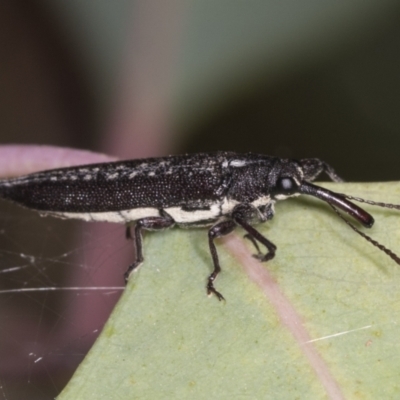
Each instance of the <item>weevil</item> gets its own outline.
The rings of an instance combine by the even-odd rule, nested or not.
[[[144,261],[142,243],[142,232],[146,230],[162,230],[176,225],[182,227],[208,227],[208,242],[214,268],[207,281],[207,293],[216,295],[219,300],[225,299],[215,288],[213,283],[221,270],[214,239],[230,234],[237,227],[242,227],[257,249],[256,258],[263,262],[274,258],[277,247],[253,226],[271,220],[274,214],[274,205],[276,201],[303,194],[315,197],[329,204],[333,209],[352,229],[392,258],[396,263],[400,264],[400,258],[390,250],[368,236],[345,218],[342,212],[349,215],[364,226],[370,229],[374,223],[373,217],[350,200],[391,208],[400,209],[400,206],[370,201],[331,191],[311,183],[323,172],[334,182],[342,181],[331,166],[317,158],[294,160],[249,153],[243,154],[232,152],[216,152],[112,162],[48,170],[16,178],[0,181],[0,197],[38,211],[42,214],[65,218],[76,218],[88,221],[102,221],[124,223],[127,227],[127,237],[133,238],[136,249],[136,258],[125,273],[125,282],[136,268]],[[259,243],[266,248],[265,254],[260,251]],[[134,237],[130,232],[130,226],[134,226]]]

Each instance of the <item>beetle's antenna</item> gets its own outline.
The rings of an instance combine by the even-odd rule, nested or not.
[[[351,202],[350,200],[361,202],[372,205],[388,208],[400,210],[400,205],[377,202],[347,195],[340,193],[336,193],[312,184],[308,182],[302,182],[300,189],[300,193],[311,195],[327,202],[335,212],[350,228],[376,247],[385,253],[398,264],[400,265],[400,257],[392,251],[360,230],[344,217],[342,213],[338,209],[342,210],[353,217],[365,226],[369,228],[373,225],[374,221],[372,216],[364,210]]]
[[[358,229],[342,215],[336,207],[329,203],[329,204],[338,216],[353,230],[373,245],[385,253],[391,258],[398,264],[400,265],[400,257],[392,251],[363,232]],[[354,200],[358,200],[359,199],[349,196],[347,196]]]
[[[386,208],[400,210],[400,205],[393,204],[380,202],[376,202],[371,200],[363,199],[364,198],[355,197],[345,194],[339,194],[349,200],[353,200],[359,202],[381,207]]]

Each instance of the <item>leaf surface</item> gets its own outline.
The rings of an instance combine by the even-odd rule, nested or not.
[[[321,201],[299,198],[277,203],[275,218],[269,223],[257,226],[261,232],[278,246],[276,258],[262,265],[250,256],[254,251],[252,244],[242,239],[243,232],[238,230],[235,236],[219,241],[218,250],[223,271],[215,283],[226,299],[226,303],[205,295],[205,281],[212,268],[205,230],[173,230],[145,235],[145,263],[133,277],[99,338],[59,399],[235,399],[355,399],[400,398],[400,326],[400,266],[349,228]],[[394,251],[400,253],[400,214],[396,211],[365,206],[374,215],[376,222],[372,229],[363,231]],[[329,189],[375,200],[395,203],[400,201],[400,185],[396,183],[374,184],[325,184]],[[251,266],[258,263],[267,274],[267,283],[257,278],[250,279],[243,264]]]

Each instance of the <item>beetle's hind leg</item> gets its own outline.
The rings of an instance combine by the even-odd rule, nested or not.
[[[126,233],[126,238],[135,240],[134,241],[136,257],[135,260],[128,268],[124,275],[125,282],[126,284],[131,273],[144,261],[143,252],[143,245],[142,230],[160,230],[168,228],[172,226],[175,222],[172,217],[165,212],[161,210],[159,217],[150,217],[141,219],[137,221],[134,226],[134,237],[132,238],[131,232],[130,225],[127,226]]]

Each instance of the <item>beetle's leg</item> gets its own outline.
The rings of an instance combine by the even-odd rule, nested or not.
[[[136,257],[135,261],[130,265],[124,275],[125,282],[126,284],[130,275],[144,260],[143,256],[142,243],[142,230],[160,230],[171,227],[175,222],[166,212],[160,211],[161,217],[150,217],[141,219],[136,222],[134,228],[135,235],[134,238]],[[130,238],[130,230],[127,226],[127,238],[129,233]]]
[[[126,230],[125,235],[126,239],[131,240],[133,240],[132,232],[131,231],[131,227],[132,227],[129,223],[126,227]]]
[[[330,165],[325,162],[322,162],[322,166],[323,170],[329,177],[333,182],[342,182],[344,181],[336,172]]]
[[[337,182],[343,182],[343,180],[329,164],[321,160],[316,158],[308,159],[299,160],[300,165],[305,169],[307,175],[313,180],[317,178],[322,172],[326,173],[332,181]]]
[[[248,204],[240,204],[236,206],[232,213],[232,219],[240,226],[247,231],[248,236],[253,243],[259,242],[266,247],[268,251],[265,255],[258,254],[254,257],[262,261],[266,261],[270,260],[274,258],[277,247],[270,241],[257,231],[248,221],[252,220],[257,210],[252,206]],[[255,248],[258,248],[257,244]]]
[[[265,222],[272,219],[274,215],[273,203],[270,203],[257,208],[260,215],[260,222]],[[244,239],[245,238],[251,241],[255,248],[256,248],[257,253],[253,256],[258,259],[262,259],[263,255],[257,242],[254,237],[248,233],[244,235]],[[247,211],[251,220],[253,218],[257,218],[257,216],[255,210],[250,206],[250,209]]]
[[[259,258],[263,256],[259,246],[257,242],[254,238],[254,237],[249,234],[245,234],[244,237],[246,239],[247,239],[252,242],[252,243],[256,249],[257,253],[257,254],[254,255],[255,258]]]
[[[215,294],[219,300],[224,300],[224,297],[214,287],[214,282],[216,278],[221,271],[219,260],[215,244],[214,239],[228,234],[232,232],[236,227],[235,223],[231,220],[224,220],[211,227],[208,233],[209,242],[209,246],[211,254],[213,260],[214,268],[213,272],[209,276],[207,282],[207,294]]]

